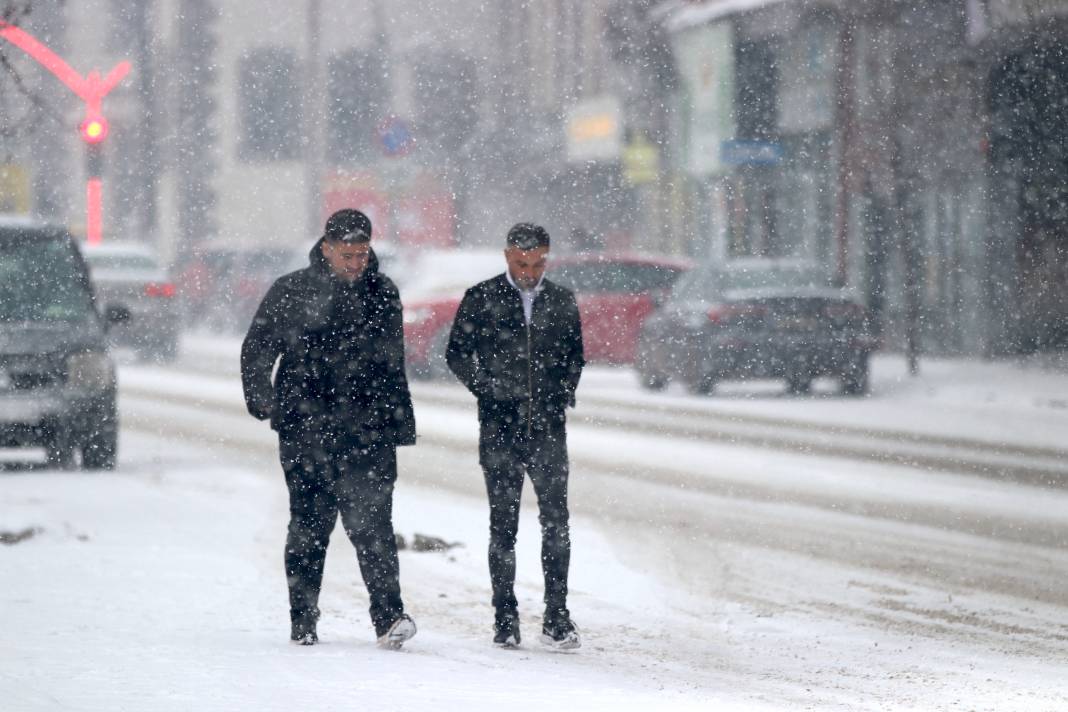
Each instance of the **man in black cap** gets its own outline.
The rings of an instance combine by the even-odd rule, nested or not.
[[[505,252],[506,272],[468,289],[455,316],[446,355],[450,369],[477,399],[480,428],[479,454],[490,503],[489,563],[495,612],[495,645],[515,648],[520,642],[518,606],[514,591],[515,569],[515,545],[524,477],[529,475],[538,500],[542,539],[542,562],[545,585],[542,642],[560,650],[580,647],[579,635],[567,607],[570,548],[567,490],[569,468],[566,442],[565,409],[574,406],[576,390],[584,364],[580,318],[573,293],[544,277],[550,240],[544,227],[522,222],[509,230]]]
[[[404,611],[399,584],[399,569],[392,519],[392,498],[396,476],[396,446],[415,444],[414,414],[405,373],[401,302],[395,284],[380,271],[370,243],[372,225],[364,213],[349,208],[330,215],[323,236],[310,251],[310,266],[278,278],[263,299],[245,338],[241,354],[241,372],[247,408],[255,418],[269,421],[279,437],[281,462],[289,492],[290,518],[284,563],[289,587],[292,642],[304,645],[316,644],[319,596],[328,541],[338,515],[354,548],[370,600],[370,614],[380,646],[397,649],[417,632],[414,622]],[[279,364],[272,384],[272,370]]]

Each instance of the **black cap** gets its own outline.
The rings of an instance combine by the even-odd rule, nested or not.
[[[372,230],[371,220],[359,210],[349,208],[336,211],[329,217],[326,223],[323,237],[330,242],[360,243],[370,242]]]
[[[531,223],[518,223],[511,228],[507,235],[507,246],[526,250],[530,250],[542,247],[549,247],[550,239],[548,232],[542,227]]]

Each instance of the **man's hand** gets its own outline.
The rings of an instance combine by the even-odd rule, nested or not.
[[[270,402],[263,404],[248,405],[249,413],[255,418],[262,421],[271,419],[274,413],[274,404]]]

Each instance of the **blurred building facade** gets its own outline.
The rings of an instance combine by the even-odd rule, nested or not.
[[[890,348],[909,345],[931,352],[989,354],[1066,345],[1068,331],[1068,134],[1057,116],[1068,102],[1068,2],[1029,0],[930,0],[924,3],[791,0],[710,0],[662,3],[656,10],[670,33],[681,80],[675,103],[674,162],[686,178],[691,208],[685,212],[692,253],[720,262],[753,257],[811,263],[866,297]]]
[[[334,201],[364,200],[384,238],[457,241],[456,194],[449,182],[480,105],[478,72],[491,72],[484,46],[498,17],[476,0],[453,2],[429,22],[423,4],[412,0],[329,0],[241,2],[231,0],[86,0],[76,3],[37,3],[20,24],[83,74],[94,68],[105,72],[121,60],[131,60],[134,70],[103,102],[111,130],[104,144],[105,239],[147,240],[178,261],[197,246],[224,245],[253,249],[308,245]],[[5,175],[25,175],[32,186],[27,202],[31,211],[81,227],[84,213],[84,151],[75,129],[84,112],[80,101],[45,70],[10,46],[3,48],[28,87],[24,97],[5,91],[4,116],[24,117],[25,136],[3,137]]]
[[[151,242],[178,260],[199,245],[304,246],[316,235],[326,211],[353,203],[372,213],[382,238],[418,244],[496,245],[511,222],[530,220],[546,223],[561,249],[641,248],[725,262],[743,258],[807,262],[865,296],[890,347],[917,345],[931,352],[990,354],[1063,345],[1068,337],[1068,121],[1068,0],[585,0],[452,1],[436,7],[412,0],[265,0],[252,6],[236,0],[87,0],[37,5],[23,25],[84,73],[130,59],[135,70],[104,102],[112,130],[105,147],[105,234]],[[9,204],[77,224],[84,212],[84,156],[75,129],[82,116],[80,101],[34,63],[7,47],[5,52],[31,91],[0,94],[1,133],[0,188]]]

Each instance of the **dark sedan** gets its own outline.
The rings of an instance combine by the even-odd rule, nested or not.
[[[146,245],[118,242],[100,245],[83,245],[81,249],[90,271],[97,299],[105,304],[120,304],[130,311],[129,321],[114,328],[108,335],[112,344],[133,347],[141,358],[168,361],[176,359],[178,350],[180,319],[176,295],[176,287],[154,251]]]
[[[115,467],[117,447],[116,379],[114,365],[107,349],[105,327],[129,319],[128,310],[118,305],[107,306],[106,319],[97,311],[86,266],[67,230],[23,218],[0,216],[0,447],[45,447],[48,463],[62,467],[74,466],[77,451],[81,452],[83,467],[94,469]]]
[[[679,379],[694,393],[709,394],[720,381],[762,378],[784,379],[791,393],[808,393],[814,378],[829,376],[838,378],[845,394],[858,395],[868,392],[870,355],[878,341],[872,336],[865,307],[846,291],[832,287],[813,270],[795,266],[754,267],[727,269],[705,266],[689,272],[677,284],[666,304],[646,321],[640,337],[636,365],[642,385],[652,390],[663,389],[671,379]]]

